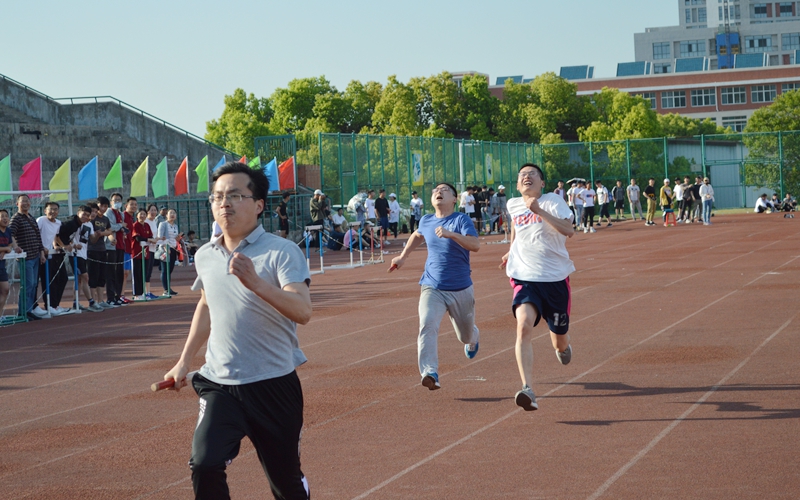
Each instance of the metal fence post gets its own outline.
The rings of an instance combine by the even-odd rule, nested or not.
[[[664,163],[665,179],[669,178],[668,166],[669,168],[669,159],[667,142],[667,138],[665,136],[663,139],[663,149]]]
[[[783,174],[783,167],[784,161],[783,154],[782,133],[780,130],[778,133],[778,141],[779,163],[779,183],[781,196],[785,196],[785,190]]]
[[[707,171],[706,162],[705,139],[705,135],[701,133],[700,139],[701,137],[701,152],[702,166],[703,176],[706,177],[708,176]]]
[[[626,160],[628,175],[629,181],[632,177],[631,157],[630,154],[630,140],[626,138]]]

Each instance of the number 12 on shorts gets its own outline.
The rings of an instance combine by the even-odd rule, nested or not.
[[[568,326],[568,316],[566,313],[562,314],[557,313],[553,313],[553,326]]]

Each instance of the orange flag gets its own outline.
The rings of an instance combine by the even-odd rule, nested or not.
[[[188,193],[189,189],[188,164],[188,157],[189,156],[185,157],[176,173],[174,184],[174,192],[176,196]]]
[[[278,166],[280,190],[291,190],[295,189],[295,172],[294,157],[291,157]]]

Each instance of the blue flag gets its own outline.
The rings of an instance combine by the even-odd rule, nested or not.
[[[78,173],[78,199],[83,200],[94,199],[98,197],[98,158],[95,157],[87,163]]]
[[[279,178],[276,158],[273,158],[270,162],[263,166],[263,170],[268,179],[269,183],[269,191],[275,191],[279,190]]]
[[[213,172],[217,169],[223,165],[227,162],[226,157],[225,158],[224,154],[217,164],[213,167],[211,171]]]

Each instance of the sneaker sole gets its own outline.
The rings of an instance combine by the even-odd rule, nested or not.
[[[568,350],[563,353],[561,353],[557,350],[556,349],[556,354],[557,358],[562,365],[567,365],[570,363],[572,355],[572,350],[571,346],[572,345],[568,346]],[[565,362],[563,356],[561,355],[566,353],[570,353],[566,356],[566,360]]]
[[[526,411],[533,411],[538,410],[538,405],[534,400],[533,402],[528,395],[521,391],[519,391],[515,397],[515,402],[517,406],[522,407]]]
[[[432,376],[425,376],[422,380],[421,384],[430,390],[436,390],[441,388],[441,387]]]

